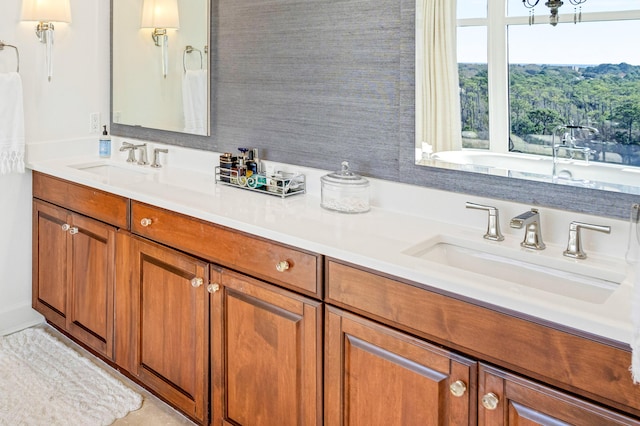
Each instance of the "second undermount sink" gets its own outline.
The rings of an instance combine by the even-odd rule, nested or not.
[[[121,164],[105,160],[98,161],[71,165],[69,167],[74,169],[92,174],[92,175],[106,179],[139,179],[152,172],[150,169],[134,164]]]
[[[625,279],[625,265],[595,266],[586,262],[567,259],[558,253],[558,259],[548,256],[539,256],[535,253],[502,246],[498,243],[489,243],[481,240],[477,242],[445,235],[439,235],[406,250],[404,254],[459,270],[482,275],[487,278],[505,281],[515,285],[544,291],[596,304],[604,303]]]

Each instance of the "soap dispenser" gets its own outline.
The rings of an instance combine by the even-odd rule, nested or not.
[[[111,154],[111,139],[106,129],[106,125],[103,125],[103,131],[101,136],[99,140],[99,154],[100,158],[110,158]]]

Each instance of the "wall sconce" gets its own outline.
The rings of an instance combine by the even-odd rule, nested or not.
[[[53,73],[53,54],[52,47],[54,40],[54,22],[58,22],[71,23],[70,3],[69,0],[23,0],[21,17],[22,21],[34,21],[38,22],[35,32],[40,42],[46,44],[46,64],[48,81],[51,81]]]
[[[144,0],[143,5],[141,24],[141,28],[153,28],[151,36],[156,46],[162,47],[162,69],[163,77],[166,78],[168,71],[168,40],[167,29],[179,29],[179,16],[177,0]]]
[[[560,0],[547,0],[545,4],[550,10],[550,20],[549,22],[552,26],[556,26],[558,23],[558,10],[564,3]],[[526,8],[533,9],[541,0],[522,0],[523,4]],[[568,0],[572,5],[577,6],[581,4],[586,2],[588,0]],[[574,10],[574,23],[580,22],[581,18],[581,10],[579,15]],[[532,11],[529,17],[529,25],[532,25],[534,22],[534,16]]]

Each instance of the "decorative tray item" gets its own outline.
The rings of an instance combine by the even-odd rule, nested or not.
[[[306,193],[306,179],[304,174],[300,174],[278,171],[270,175],[263,173],[259,173],[247,175],[240,175],[238,171],[224,167],[216,166],[215,171],[215,178],[216,184],[220,184],[281,197],[284,198],[293,195]]]

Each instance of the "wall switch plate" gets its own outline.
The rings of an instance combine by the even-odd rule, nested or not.
[[[101,128],[100,123],[100,113],[96,112],[92,113],[90,113],[90,124],[89,133],[94,134],[95,134],[99,133]]]

